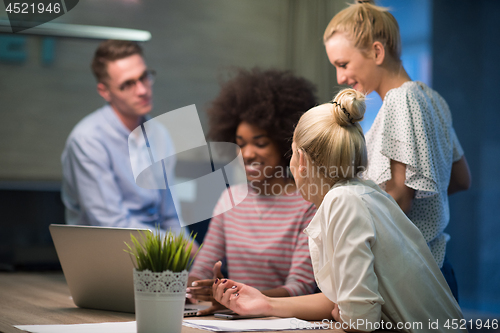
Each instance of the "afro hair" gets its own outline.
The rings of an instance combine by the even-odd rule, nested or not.
[[[278,70],[274,69],[264,70],[257,68],[247,70],[241,69],[235,69],[235,75],[222,84],[220,93],[212,102],[207,111],[210,129],[207,137],[212,141],[235,143],[237,128],[241,122],[246,122],[266,131],[269,138],[277,144],[285,166],[289,164],[290,157],[289,152],[294,130],[302,114],[317,104],[317,100],[315,95],[316,89],[314,85],[306,79],[295,76],[289,71]]]

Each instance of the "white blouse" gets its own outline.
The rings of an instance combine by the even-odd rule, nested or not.
[[[447,242],[450,238],[443,231],[448,224],[450,216],[447,190],[449,185],[452,164],[460,159],[464,154],[452,125],[452,117],[448,106],[444,99],[436,92],[423,83],[415,81],[408,81],[398,88],[388,91],[384,99],[383,104],[371,128],[366,134],[366,138],[368,158],[367,178],[372,180],[385,190],[385,182],[391,179],[390,160],[398,161],[407,165],[405,185],[416,190],[415,197],[411,208],[407,215],[423,234],[439,267],[443,264]]]
[[[394,199],[384,192],[372,181],[351,180],[337,183],[326,195],[315,216],[305,231],[309,238],[309,246],[316,282],[323,293],[333,302],[338,304],[342,321],[361,323],[355,329],[372,331],[381,320],[404,332],[416,332],[431,331],[428,326],[430,322],[439,321],[439,329],[432,332],[454,332],[443,327],[447,321],[451,325],[451,319],[463,319],[460,308],[453,296],[421,233],[398,206]],[[412,325],[409,330],[405,326]]]

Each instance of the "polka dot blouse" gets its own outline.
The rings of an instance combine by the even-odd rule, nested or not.
[[[401,86],[387,92],[381,108],[371,128],[366,134],[366,139],[368,151],[368,165],[366,176],[385,189],[385,183],[391,179],[390,160],[398,161],[407,165],[405,185],[416,190],[412,207],[407,215],[423,234],[439,267],[442,267],[449,235],[443,232],[449,221],[449,207],[447,191],[450,179],[452,163],[459,160],[463,155],[463,151],[453,128],[451,114],[448,106],[444,99],[436,92],[423,83],[415,81],[408,81]]]

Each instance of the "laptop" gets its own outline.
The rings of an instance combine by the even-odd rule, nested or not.
[[[131,234],[139,238],[139,232],[152,232],[147,229],[120,228],[50,224],[49,228],[64,275],[74,302],[77,307],[135,313],[133,281],[133,265],[130,255],[124,251],[126,247],[125,242],[131,244]],[[184,316],[195,316],[198,311],[207,307],[206,305],[194,304],[185,304]]]

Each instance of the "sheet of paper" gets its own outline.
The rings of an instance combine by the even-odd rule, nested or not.
[[[129,322],[113,322],[89,324],[58,325],[16,325],[15,327],[21,330],[34,333],[137,333],[136,321]]]
[[[310,327],[311,323],[295,318],[284,318],[280,319],[258,319],[224,320],[184,320],[183,323],[184,326],[218,332],[235,332],[258,331],[270,331],[293,330]]]
[[[293,330],[306,328],[310,327],[311,323],[295,318],[284,318],[280,319],[256,319],[234,320],[184,320],[182,325],[190,327],[218,332],[234,332],[267,331]],[[15,325],[18,329],[33,333],[137,333],[136,322],[131,320],[130,322],[112,322],[88,324],[58,325]]]

